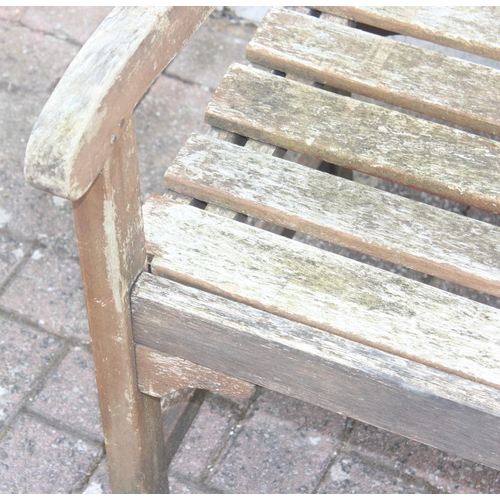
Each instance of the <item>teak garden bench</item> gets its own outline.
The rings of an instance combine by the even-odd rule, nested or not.
[[[289,238],[296,231],[489,294],[500,296],[500,228],[363,184],[313,167],[361,172],[500,214],[500,123],[500,71],[383,37],[396,32],[500,60],[500,22],[491,8],[443,8],[319,7],[299,11],[271,9],[246,51],[253,66],[231,65],[208,107],[205,120],[213,127],[209,136],[193,135],[165,173],[166,196],[152,196],[141,209],[132,112],[139,99],[211,11],[203,7],[115,8],[81,50],[48,101],[32,133],[26,154],[26,177],[34,186],[73,201],[111,482],[114,492],[157,492],[167,487],[166,468],[206,389],[246,398],[258,384],[495,468],[500,468],[500,311],[489,306]],[[275,233],[244,223],[248,216],[275,225]],[[162,425],[161,397],[170,397]],[[373,99],[364,102],[350,93]]]

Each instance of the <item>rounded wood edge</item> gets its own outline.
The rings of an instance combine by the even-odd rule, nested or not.
[[[213,7],[120,7],[113,10],[94,33],[72,62],[45,106],[34,128],[28,143],[25,160],[25,178],[34,187],[73,201],[80,199],[91,186],[120,138],[125,121],[148,88],[212,11]]]

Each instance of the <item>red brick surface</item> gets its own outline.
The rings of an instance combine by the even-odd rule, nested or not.
[[[276,393],[265,391],[252,405],[246,419],[235,428],[232,438],[215,466],[209,483],[228,492],[243,493],[312,493],[330,462],[336,449],[339,445],[344,432],[345,420],[340,416]]]
[[[21,415],[1,442],[0,453],[0,493],[72,493],[77,491],[88,481],[88,472],[97,461],[101,453],[101,447],[97,444],[86,441],[53,427],[38,419],[27,415]]]
[[[42,328],[67,338],[75,338],[88,343],[90,339],[87,323],[79,265],[72,259],[62,259],[54,253],[46,249],[37,249],[23,269],[7,288],[0,300],[0,305],[24,316],[31,321],[35,322]],[[25,295],[29,289],[29,300]]]
[[[97,440],[103,439],[93,360],[90,351],[77,346],[70,351],[45,383],[43,388],[30,405],[29,409],[81,431],[93,436]]]
[[[43,376],[51,367],[63,349],[63,342],[54,337],[23,324],[15,323],[0,316],[0,426],[14,416],[26,398],[37,389]]]

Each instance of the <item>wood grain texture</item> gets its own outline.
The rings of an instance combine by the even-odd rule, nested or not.
[[[212,10],[208,7],[121,7],[113,10],[83,47],[69,67],[46,104],[34,128],[28,144],[25,163],[25,174],[28,181],[38,188],[74,201],[80,198],[91,185],[123,132],[124,119],[131,114],[135,106],[154,80],[178,52]]]
[[[352,260],[187,206],[176,205],[161,197],[154,195],[143,205],[147,251],[154,256],[150,267],[154,273],[251,305],[258,308],[374,347],[496,387],[500,386],[500,311],[469,300]]]
[[[212,125],[230,130],[241,135],[320,158],[328,162],[394,181],[490,211],[500,213],[500,173],[497,167],[500,156],[500,143],[491,140],[332,93],[234,63],[230,68],[207,108],[206,120]]]
[[[175,391],[190,388],[207,390],[238,398],[248,398],[254,393],[254,386],[238,379],[226,375],[222,373],[174,356],[170,356],[151,348],[139,344],[135,346],[139,389],[144,393],[156,397],[163,397]]]
[[[320,6],[314,8],[323,12],[327,12],[363,23],[399,33],[408,35],[494,59],[500,60],[500,14],[498,8],[493,6],[482,7],[458,6],[450,8],[435,5],[418,7],[383,7],[379,6],[359,7]]]
[[[111,156],[90,190],[78,201],[73,204],[89,323],[111,486],[114,493],[131,493],[160,492],[168,489],[166,465],[164,457],[160,400],[141,393],[138,389],[130,312],[130,288],[145,265],[146,258],[141,210],[135,139],[132,117],[127,117],[122,135]]]
[[[247,57],[251,62],[287,73],[292,72],[315,81],[402,107],[496,135],[500,135],[500,71],[372,34],[283,9],[270,9],[247,48]]]
[[[176,191],[272,223],[399,264],[500,297],[500,268],[498,260],[500,249],[500,231],[498,227],[321,172],[287,161],[194,133],[166,171],[165,185]]]
[[[155,276],[143,274],[134,288],[132,301],[134,332],[137,341],[154,348],[214,369],[222,367],[228,374],[397,433],[492,467],[500,468],[500,391],[467,380],[267,313],[254,308]]]

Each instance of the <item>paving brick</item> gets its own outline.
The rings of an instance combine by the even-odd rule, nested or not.
[[[110,494],[111,492],[107,462],[105,458],[99,463],[99,465],[90,478],[86,487],[82,493],[87,494]]]
[[[259,24],[265,16],[270,7],[266,6],[259,7],[255,6],[236,6],[232,7],[224,7],[234,12],[236,16],[252,22],[256,24]]]
[[[33,389],[39,378],[48,367],[55,357],[62,350],[62,342],[58,339],[24,325],[8,321],[0,316],[0,427],[5,420],[13,415],[27,393]]]
[[[112,494],[109,480],[109,476],[106,459],[103,459],[90,478],[87,485],[82,493],[85,494]],[[171,494],[204,494],[208,491],[202,491],[191,483],[187,484],[185,481],[174,476],[169,476],[169,489]]]
[[[102,449],[96,444],[79,439],[57,429],[51,427],[30,416],[22,415],[0,443],[0,493],[71,493],[78,489],[86,479],[92,467],[98,459]]]
[[[68,337],[73,337],[86,342],[90,342],[86,316],[79,265],[73,259],[62,259],[49,250],[37,249],[20,274],[13,280],[0,300],[1,305],[26,316],[47,330]]]
[[[38,32],[0,20],[0,45],[2,49],[0,53],[0,88],[13,88],[31,92],[50,92],[78,51],[78,47],[48,35]]]
[[[500,493],[500,472],[457,457],[438,450],[387,432],[365,424],[357,424],[346,446],[347,451],[351,450],[382,462],[389,468],[424,481],[446,493]]]
[[[164,193],[163,178],[166,169],[193,131],[208,131],[208,126],[204,124],[204,111],[211,97],[211,92],[196,85],[192,85],[164,76],[160,76],[138,107],[135,114],[137,133],[138,154],[140,168],[142,193],[146,197],[153,193]]]
[[[18,22],[29,7],[13,6],[15,7],[0,6],[0,19],[7,20],[13,22]]]
[[[50,33],[63,40],[70,39],[82,44],[86,41],[112,9],[112,7],[92,6],[94,7],[79,7],[75,6],[67,7],[51,7],[31,6],[22,14],[21,21],[23,25],[33,29]]]
[[[57,369],[47,381],[43,389],[34,400],[30,408],[49,417],[59,420],[67,425],[94,435],[99,438],[103,439],[101,421],[93,361],[91,353],[79,347],[74,347],[62,361]]]
[[[0,286],[2,286],[3,282],[12,271],[14,267],[18,264],[25,254],[26,250],[26,246],[21,242],[16,241],[10,238],[8,235],[0,233]],[[10,214],[0,207],[0,229],[8,223],[10,219]],[[0,198],[2,191],[2,187],[0,187]]]
[[[421,493],[429,493],[425,486],[413,484],[384,469],[383,467],[362,460],[356,456],[341,455],[336,461],[328,473],[317,493],[323,494],[398,494]]]
[[[49,96],[48,94],[42,94],[26,93],[21,89],[0,87],[0,139],[2,146],[0,149],[0,160],[10,159],[18,161],[22,165],[24,161],[25,152],[27,143],[34,124]]]
[[[40,191],[28,185],[24,178],[22,160],[0,160],[0,185],[3,189],[0,193],[0,209],[6,222],[4,226],[14,238],[21,240],[34,239],[56,251],[62,256],[70,256],[74,257],[78,255],[72,211],[70,202]]]
[[[215,90],[230,64],[237,62],[248,65],[245,55],[247,45],[256,29],[253,25],[235,24],[229,33],[227,29],[227,21],[221,27],[219,19],[211,17],[203,24],[193,37],[167,68],[166,73],[190,82],[194,82],[202,86]]]
[[[198,481],[208,472],[212,462],[216,457],[224,441],[228,437],[232,427],[235,423],[235,413],[229,405],[224,403],[223,398],[216,398],[212,395],[208,395],[201,407],[197,416],[185,437],[181,446],[175,456],[170,468],[170,472],[188,478],[193,481]]]
[[[207,492],[199,489],[192,484],[187,484],[180,479],[174,476],[169,478],[169,489],[171,494],[207,494]]]
[[[314,490],[338,445],[343,434],[345,421],[341,416],[270,391],[266,391],[254,402],[251,415],[238,426],[232,441],[215,466],[213,474],[209,478],[209,483],[215,487],[234,493],[310,493]]]

